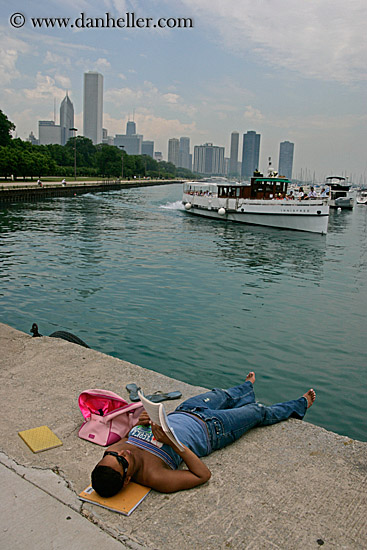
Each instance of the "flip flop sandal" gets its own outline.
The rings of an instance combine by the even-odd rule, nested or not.
[[[135,384],[136,383],[126,384],[126,389],[129,393],[130,400],[133,402],[135,402],[139,401],[138,390],[142,389]]]
[[[178,391],[168,392],[169,393],[164,393],[161,391],[157,391],[153,394],[146,396],[146,398],[154,403],[158,403],[163,401],[170,400],[178,399],[182,397],[182,393]]]

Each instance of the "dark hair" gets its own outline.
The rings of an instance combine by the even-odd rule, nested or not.
[[[120,474],[119,472],[109,466],[97,465],[94,469],[91,475],[92,487],[101,497],[106,498],[113,496],[119,492],[122,488],[125,480],[125,475]]]

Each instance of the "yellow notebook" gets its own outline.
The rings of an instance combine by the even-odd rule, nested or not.
[[[47,426],[42,426],[40,427],[18,432],[19,435],[32,451],[36,453],[56,447],[63,445],[61,441]]]
[[[92,503],[110,510],[129,516],[148,494],[152,490],[148,487],[143,486],[134,482],[130,482],[127,486],[122,489],[119,493],[112,497],[106,498],[100,497],[94,490],[90,484],[84,491],[79,494],[79,498],[84,501]]]

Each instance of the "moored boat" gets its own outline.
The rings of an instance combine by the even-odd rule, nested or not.
[[[347,183],[347,178],[340,176],[331,176],[326,178],[325,185],[330,188],[330,198],[329,202],[331,208],[352,209],[354,205],[354,199],[350,191],[351,185]]]
[[[287,188],[291,181],[283,177],[265,176],[256,171],[249,184],[221,181],[193,181],[184,183],[183,197],[182,201],[188,213],[212,218],[263,226],[325,234],[327,233],[329,214],[328,199],[319,198],[306,200],[300,200],[294,199],[292,194],[287,195]]]
[[[367,205],[367,191],[360,191],[360,192],[358,195],[356,200],[357,204],[366,205]]]

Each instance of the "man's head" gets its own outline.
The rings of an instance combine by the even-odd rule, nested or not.
[[[124,451],[120,452],[110,451],[106,451],[102,459],[94,469],[91,475],[92,487],[101,497],[107,498],[115,495],[130,481],[131,477],[128,473],[129,463],[123,455]]]

